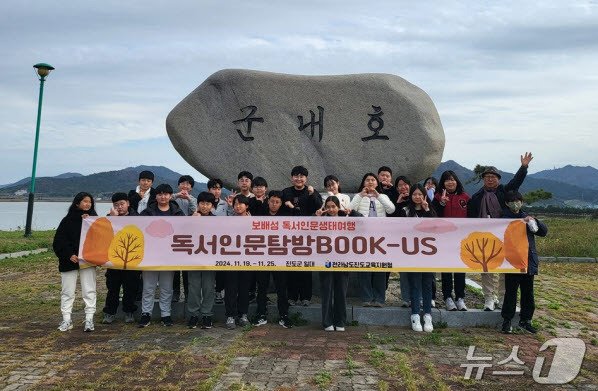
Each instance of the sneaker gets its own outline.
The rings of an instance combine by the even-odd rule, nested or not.
[[[280,318],[279,323],[283,328],[291,328],[293,327],[291,322],[288,316],[284,316]]]
[[[310,304],[310,300],[303,300],[302,303],[303,306],[309,306]]]
[[[257,320],[255,324],[255,326],[262,326],[267,324],[267,319],[265,315],[260,315]]]
[[[456,311],[457,309],[457,307],[455,303],[451,297],[448,297],[445,301],[447,311]]]
[[[170,301],[175,302],[179,302],[180,300],[180,292],[173,292],[172,296],[172,300]]]
[[[336,326],[335,329],[338,332],[343,332],[345,331],[345,327],[340,326]]]
[[[150,324],[151,317],[150,313],[142,313],[138,326],[139,328],[143,328],[149,326]]]
[[[494,311],[495,307],[495,301],[492,299],[489,299],[485,300],[485,306],[484,311]]]
[[[84,332],[91,332],[95,330],[93,320],[85,320],[84,322],[84,326],[83,328]]]
[[[495,308],[498,309],[502,309],[503,303],[503,301],[501,300],[496,299],[494,300],[495,306]]]
[[[466,311],[468,310],[467,306],[466,306],[463,298],[459,298],[457,301],[456,305],[458,310],[461,311]]]
[[[298,303],[294,300],[288,299],[290,300],[288,300],[289,306],[294,306]]]
[[[371,305],[371,303],[366,301],[365,300],[362,304],[362,307],[370,307]]]
[[[217,291],[215,294],[215,304],[222,304],[224,302],[222,293]]]
[[[506,334],[511,334],[512,332],[511,320],[504,320],[502,326],[502,332]]]
[[[235,323],[235,319],[232,317],[227,317],[226,326],[226,328],[230,330],[235,329],[236,325]]]
[[[188,323],[187,325],[189,329],[194,329],[196,328],[199,321],[199,318],[196,316],[191,316],[188,321]]]
[[[161,322],[163,326],[169,327],[173,326],[173,322],[170,316],[164,316],[166,317],[161,317]]]
[[[202,319],[202,323],[201,328],[204,329],[210,329],[213,327],[212,318],[211,316],[203,316]]]
[[[112,324],[115,320],[115,315],[111,314],[109,314],[105,313],[102,322],[104,324]]]
[[[249,324],[249,320],[248,319],[247,314],[242,314],[238,321],[239,325],[242,326],[247,326]]]
[[[411,316],[411,320],[412,330],[417,332],[421,332],[423,330],[422,327],[421,323],[420,316],[419,314],[414,314],[412,315]]]
[[[424,323],[423,330],[426,332],[431,332],[433,331],[433,327],[432,318],[431,314],[424,314],[423,321],[424,319]]]
[[[135,322],[134,313],[132,312],[126,312],[125,315],[125,323],[133,323]]]
[[[332,325],[329,326],[324,328],[324,332],[325,331],[331,332],[335,330],[334,326]]]
[[[64,332],[72,329],[73,327],[72,321],[68,320],[64,320],[59,324],[58,329],[59,331]]]
[[[533,326],[532,326],[531,322],[527,321],[520,321],[518,325],[520,329],[526,331],[530,333],[535,334],[537,333],[537,329]]]

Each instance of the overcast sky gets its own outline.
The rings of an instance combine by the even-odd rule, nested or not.
[[[491,164],[512,172],[518,168],[520,153],[533,150],[532,172],[568,164],[598,167],[596,133],[598,126],[598,6],[596,1],[526,2],[472,2],[258,1],[75,1],[45,2],[26,0],[4,0],[0,2],[0,114],[1,158],[0,185],[16,181],[31,174],[39,83],[31,65],[43,61],[55,66],[45,85],[37,176],[51,176],[67,172],[91,173],[141,165],[163,165],[179,172],[203,178],[177,154],[166,135],[165,118],[174,106],[213,73],[223,68],[242,68],[307,75],[381,72],[399,75],[426,91],[435,103],[445,130],[446,142],[443,160],[452,159],[471,169],[476,163]]]

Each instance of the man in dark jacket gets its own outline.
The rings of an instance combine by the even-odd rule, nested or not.
[[[134,312],[138,309],[135,300],[140,281],[141,271],[131,270],[108,269],[106,272],[106,279],[107,293],[105,306],[103,307],[104,317],[101,323],[110,324],[114,322],[119,303],[119,294],[122,285],[123,293],[122,303],[125,314],[125,323],[134,323]],[[107,216],[138,216],[137,211],[130,207],[127,194],[122,192],[113,193],[112,200],[113,206]]]
[[[142,271],[143,284],[142,305],[142,314],[139,323],[139,327],[145,327],[149,325],[154,304],[154,297],[157,284],[159,283],[160,287],[160,297],[159,302],[161,314],[161,321],[164,326],[172,326],[173,324],[171,317],[171,303],[173,291],[173,271]],[[156,201],[149,204],[147,208],[139,215],[144,216],[186,216],[176,202],[172,200],[173,188],[167,184],[162,184],[156,187]]]
[[[518,190],[526,177],[529,164],[533,158],[531,152],[526,152],[521,158],[521,166],[511,181],[506,185],[500,184],[501,175],[495,167],[491,166],[487,166],[481,175],[484,185],[471,198],[467,205],[467,217],[472,218],[501,218],[502,210],[506,208],[505,199],[505,194],[509,191],[514,190]],[[493,311],[497,305],[500,308],[496,292],[496,286],[498,281],[498,297],[504,297],[504,275],[499,278],[497,274],[489,273],[482,273],[482,285],[485,301],[485,311]]]
[[[285,206],[293,216],[311,216],[322,206],[323,202],[321,195],[312,186],[307,184],[308,170],[302,166],[295,166],[291,172],[291,181],[293,185],[282,190],[282,200]],[[289,272],[293,274],[288,277],[288,294],[290,303],[307,306],[310,304],[312,293],[312,276],[311,272]]]
[[[505,202],[507,206],[503,212],[503,217],[516,219],[521,218],[525,221],[527,225],[526,229],[529,248],[528,251],[528,264],[527,273],[523,274],[505,274],[505,295],[501,314],[504,320],[502,330],[505,333],[512,333],[511,321],[515,314],[516,309],[517,291],[520,287],[521,293],[521,310],[520,315],[519,328],[532,333],[538,332],[531,324],[531,320],[535,309],[535,305],[533,288],[534,276],[538,274],[538,256],[535,243],[535,236],[545,237],[548,232],[547,226],[543,222],[521,210],[523,199],[522,195],[516,191],[510,191],[505,196]]]

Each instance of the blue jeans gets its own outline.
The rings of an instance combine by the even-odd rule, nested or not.
[[[386,279],[386,272],[359,272],[359,283],[361,288],[362,298],[362,302],[375,302],[383,304],[385,303]]]
[[[413,273],[408,273],[411,295],[411,314],[419,314],[421,309],[420,298],[423,300],[423,310],[424,314],[431,314],[432,286],[434,282],[434,273],[425,273],[415,272]]]
[[[409,303],[411,299],[411,294],[409,282],[409,274],[411,274],[412,273],[404,272],[399,272],[400,282],[400,287],[401,299],[406,302]]]

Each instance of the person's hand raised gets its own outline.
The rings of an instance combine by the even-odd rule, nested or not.
[[[529,164],[533,158],[532,153],[530,152],[525,152],[525,154],[520,156],[521,160],[521,165],[528,168]]]

